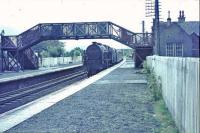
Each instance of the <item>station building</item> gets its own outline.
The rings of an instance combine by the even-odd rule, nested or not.
[[[160,44],[159,55],[161,56],[165,56],[192,57],[199,57],[199,36],[200,38],[199,31],[199,21],[185,21],[185,18],[184,11],[180,11],[179,14],[178,21],[176,22],[172,22],[170,16],[170,12],[168,12],[168,15],[167,22],[160,22]],[[153,32],[155,28],[153,26]]]

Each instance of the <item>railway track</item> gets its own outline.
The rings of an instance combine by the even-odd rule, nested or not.
[[[10,110],[27,103],[43,96],[50,93],[55,91],[59,89],[61,89],[67,85],[71,84],[87,77],[87,71],[83,68],[81,68],[69,74],[59,76],[55,78],[33,84],[29,86],[24,87],[1,94],[0,95],[0,114]],[[46,76],[48,76],[47,74]]]

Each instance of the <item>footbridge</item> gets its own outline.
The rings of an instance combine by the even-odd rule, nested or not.
[[[132,48],[141,47],[152,47],[152,38],[151,33],[135,33],[129,30],[111,22],[81,22],[77,23],[41,23],[16,36],[5,36],[1,35],[1,42],[2,60],[2,64],[3,70],[12,70],[16,71],[26,69],[38,69],[38,58],[35,54],[31,48],[32,46],[37,44],[42,41],[49,40],[67,40],[71,39],[75,40],[84,39],[112,39],[127,46]]]

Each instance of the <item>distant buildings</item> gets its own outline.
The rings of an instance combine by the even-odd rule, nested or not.
[[[185,18],[184,11],[180,11],[178,19],[178,22],[172,22],[170,16],[170,12],[168,12],[168,17],[167,22],[160,22],[160,44],[159,55],[162,56],[170,56],[189,57],[199,57],[199,37],[200,37],[199,33],[200,29],[199,25],[199,21],[185,21]],[[154,29],[155,29],[153,26],[153,32],[155,32]]]

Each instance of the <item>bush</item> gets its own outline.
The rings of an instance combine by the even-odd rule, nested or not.
[[[161,82],[160,83],[161,79],[159,76],[157,80],[156,76],[153,70],[154,69],[152,69],[147,66],[147,62],[145,61],[143,64],[143,69],[144,67],[143,71],[147,74],[148,88],[150,91],[155,102],[156,101],[157,101],[161,99],[162,97]]]

